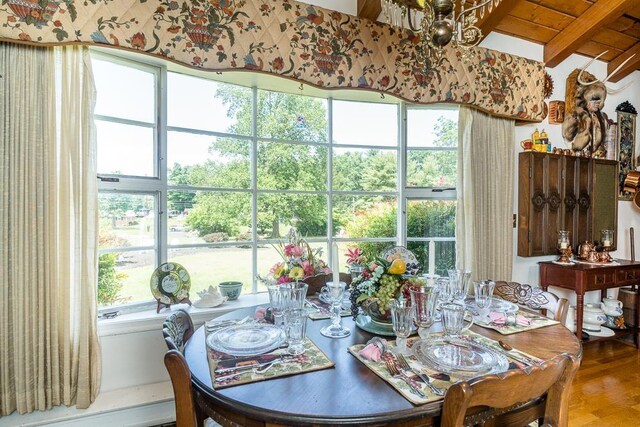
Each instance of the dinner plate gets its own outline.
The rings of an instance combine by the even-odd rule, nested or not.
[[[150,288],[153,296],[162,303],[167,304],[172,304],[180,302],[189,296],[190,282],[190,276],[186,269],[180,264],[173,262],[168,262],[160,265],[152,274],[150,282]]]
[[[518,305],[502,299],[498,298],[492,298],[491,306],[489,307],[489,311],[500,312],[516,313],[519,309]],[[467,297],[464,301],[466,307],[474,311],[480,311],[476,305],[474,297]]]
[[[583,328],[583,332],[584,332],[591,336],[602,337],[610,337],[615,335],[615,332],[611,329],[607,327],[603,326],[601,326],[601,330],[599,331],[593,331],[587,330]]]
[[[444,373],[466,377],[507,371],[509,364],[508,359],[503,355],[475,341],[453,337],[442,337],[426,340],[418,340],[413,346],[414,355],[421,363]]]
[[[231,326],[215,332],[209,335],[206,340],[207,346],[214,350],[235,356],[252,356],[266,353],[277,348],[285,342],[286,337],[282,329],[276,326],[269,324],[243,324]]]

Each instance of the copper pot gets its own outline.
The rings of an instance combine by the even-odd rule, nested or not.
[[[582,259],[588,260],[590,256],[590,254],[595,252],[595,247],[591,242],[587,241],[585,241],[585,242],[578,246],[578,257]]]

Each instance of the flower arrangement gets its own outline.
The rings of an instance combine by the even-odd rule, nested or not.
[[[292,227],[287,235],[286,241],[281,241],[277,244],[273,246],[282,258],[282,260],[273,265],[270,270],[268,276],[262,277],[258,275],[258,279],[269,285],[298,281],[310,276],[322,273],[326,274],[330,274],[331,270],[321,258],[322,254],[322,248],[312,249],[306,240],[300,237],[296,230]]]
[[[361,308],[375,320],[388,321],[390,317],[390,302],[402,295],[407,299],[409,299],[409,286],[422,284],[418,278],[403,276],[407,268],[402,259],[395,259],[391,262],[377,257],[374,262],[367,264],[359,276],[353,279],[349,287],[350,293],[352,314],[355,320]]]

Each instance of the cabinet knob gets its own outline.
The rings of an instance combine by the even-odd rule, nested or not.
[[[633,272],[627,272],[627,280],[630,280],[634,278],[634,276]]]
[[[604,283],[604,277],[597,277],[596,280],[596,282],[602,284],[600,283]]]

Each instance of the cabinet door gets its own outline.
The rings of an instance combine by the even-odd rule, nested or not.
[[[606,229],[614,231],[613,246],[612,250],[616,250],[617,236],[617,202],[618,188],[617,184],[618,170],[617,162],[613,161],[599,160],[593,160],[593,166],[592,217],[593,228],[592,241],[599,242],[601,238],[601,230]]]
[[[545,214],[545,226],[539,230],[543,237],[543,254],[557,254],[557,248],[558,230],[562,229],[564,210],[562,205],[563,179],[562,181],[563,169],[563,157],[558,155],[546,155],[545,160],[546,165],[543,177],[546,197]]]
[[[569,238],[574,250],[578,243],[577,236],[577,232],[579,219],[578,198],[579,166],[578,158],[565,155],[564,159],[563,194],[562,193],[564,215],[561,229],[566,230],[570,232]]]
[[[574,224],[574,236],[572,241],[574,248],[583,242],[588,240],[593,242],[592,237],[592,225],[591,221],[592,203],[591,191],[592,187],[592,162],[588,159],[580,157],[577,161],[577,169],[578,173],[575,184],[575,191],[578,197],[577,204],[577,220]]]

